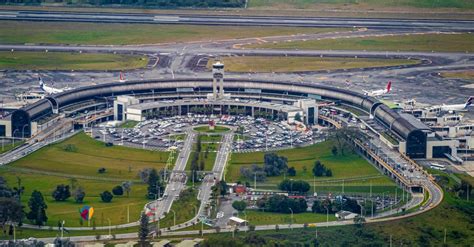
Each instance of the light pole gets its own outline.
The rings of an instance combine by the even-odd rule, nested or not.
[[[111,236],[111,222],[110,218],[107,218],[109,225],[109,236]]]
[[[64,219],[61,223],[61,239],[63,239],[64,231],[64,227],[65,221]]]
[[[244,213],[245,217],[245,221],[247,222],[247,215],[245,211],[246,210],[242,211]],[[247,225],[246,231],[248,231],[248,227]]]
[[[169,210],[173,212],[173,221],[174,225],[173,223],[174,227],[176,224],[176,212],[172,209]]]
[[[293,193],[292,189],[293,183],[293,179],[290,179],[290,193],[292,194]]]
[[[20,130],[17,129],[16,128],[12,134],[13,143],[12,146],[16,145],[15,144],[15,132]]]
[[[329,211],[328,207],[326,207],[327,213],[327,222],[326,227],[330,226],[329,225],[328,221],[329,223]]]
[[[293,217],[293,211],[290,207],[289,209],[291,212],[291,222],[290,227],[292,231]]]
[[[25,126],[26,128],[28,125],[29,124],[25,124],[24,126],[23,124],[22,131],[22,139],[24,139]]]

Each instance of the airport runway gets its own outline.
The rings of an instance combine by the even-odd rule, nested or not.
[[[221,25],[246,26],[287,26],[310,27],[344,27],[348,28],[357,27],[361,27],[387,29],[402,29],[406,30],[415,29],[432,30],[469,31],[474,30],[474,21],[452,20],[426,20],[420,19],[416,20],[402,19],[362,18],[316,18],[306,17],[302,18],[294,17],[270,16],[242,16],[210,15],[186,14],[123,14],[119,13],[79,12],[33,11],[6,11],[0,11],[0,20],[42,21],[82,22],[123,23],[173,24]]]

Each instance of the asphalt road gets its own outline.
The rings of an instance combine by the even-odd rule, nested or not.
[[[41,11],[0,11],[0,20],[44,21],[91,22],[120,23],[141,23],[164,24],[188,24],[211,25],[272,26],[324,27],[359,27],[393,29],[413,29],[463,31],[469,31],[474,30],[474,21],[464,20],[419,20],[397,19],[367,18],[313,18],[307,17],[303,18],[293,17],[271,16],[262,17],[250,16],[201,15],[191,14],[132,14],[81,12],[82,13],[63,12]]]
[[[190,130],[186,130],[186,138],[183,147],[180,151],[178,156],[174,167],[170,175],[168,184],[167,185],[162,199],[153,202],[148,205],[149,208],[155,208],[156,210],[155,218],[161,218],[170,211],[173,201],[178,197],[180,193],[185,187],[186,180],[184,172],[186,167],[187,161],[192,151],[192,146],[194,142],[196,134]]]

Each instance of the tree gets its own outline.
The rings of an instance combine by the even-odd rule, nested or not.
[[[45,202],[41,192],[34,190],[29,200],[28,205],[30,209],[30,211],[27,215],[27,219],[28,219],[36,224],[36,225],[41,226],[45,224],[47,222],[48,218],[45,211],[47,208],[47,206]]]
[[[149,233],[149,224],[148,226],[149,220],[149,218],[143,211],[140,218],[140,223],[138,233],[139,240],[140,242],[140,246],[147,246],[147,240]]]
[[[271,212],[287,213],[287,214],[291,213],[291,209],[294,213],[298,213],[305,212],[307,209],[307,204],[306,200],[301,198],[299,199],[291,199],[286,196],[282,195],[276,195],[269,197],[265,203],[265,210]]]
[[[128,198],[131,191],[132,183],[131,181],[125,181],[124,183],[123,181],[121,185],[123,189],[127,195]]]
[[[147,180],[148,186],[148,193],[147,197],[150,199],[155,199],[161,196],[161,195],[164,191],[164,187],[160,180],[160,177],[159,177],[157,172],[156,169],[152,169],[148,177],[148,182]]]
[[[332,170],[331,169],[327,169],[325,173],[325,176],[330,177],[332,177]]]
[[[352,220],[354,220],[354,224],[357,224],[355,225],[361,227],[363,223],[367,222],[366,221],[364,217],[360,215],[358,215]]]
[[[296,169],[294,167],[290,167],[287,172],[289,176],[296,176]]]
[[[113,198],[112,192],[111,194],[109,191],[104,191],[104,192],[100,194],[101,199],[102,201],[107,203],[111,202],[111,201]]]
[[[358,134],[358,131],[354,128],[348,127],[344,127],[342,128],[333,130],[330,134],[329,139],[335,142],[339,153],[341,154],[339,155],[344,155],[345,150],[350,149],[352,148],[351,140],[356,138]]]
[[[239,211],[239,213],[245,210],[247,206],[247,203],[246,202],[242,200],[243,201],[235,201],[232,203],[232,207],[238,211]]]
[[[106,172],[106,168],[99,168],[98,171],[98,173],[102,174]]]
[[[68,199],[71,195],[69,188],[69,185],[66,185],[62,184],[57,186],[54,192],[53,190],[52,197],[57,201],[64,201]]]
[[[295,121],[302,122],[301,115],[299,112],[295,114],[294,119]]]
[[[85,192],[82,187],[78,187],[73,193],[73,196],[76,203],[82,203],[85,197]]]
[[[113,195],[119,196],[123,195],[124,191],[122,187],[123,186],[117,185],[119,186],[115,186],[112,190]]]
[[[282,156],[278,156],[277,154],[273,153],[266,153],[264,156],[264,170],[267,176],[277,176],[281,175],[282,172],[287,170],[288,168],[287,162],[288,164],[288,162],[286,157]]]
[[[325,171],[324,164],[323,166],[319,160],[317,161],[316,161],[313,167],[312,172],[313,170],[313,175],[317,177],[323,176]]]
[[[303,180],[293,180],[285,179],[278,185],[278,189],[290,192],[307,193],[310,189],[310,184]]]
[[[0,197],[0,223],[3,229],[5,229],[5,227],[8,223],[17,222],[21,222],[21,221],[23,217],[23,208],[20,203],[16,198],[10,197],[11,198],[4,197]]]
[[[224,181],[219,181],[218,185],[217,183],[219,189],[219,193],[223,198],[226,194],[227,196],[228,190],[228,186],[226,182]]]
[[[325,213],[325,211],[320,200],[314,200],[313,203],[312,208],[312,212],[315,213]]]
[[[337,156],[338,152],[338,150],[336,146],[333,146],[331,150],[332,154],[335,156]]]
[[[313,175],[317,177],[326,176],[330,177],[334,174],[332,174],[332,170],[328,168],[324,165],[318,160],[319,161],[316,161],[313,167],[312,172],[313,170]]]

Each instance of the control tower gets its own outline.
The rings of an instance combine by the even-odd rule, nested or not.
[[[224,75],[224,64],[219,61],[215,63],[214,62],[212,71],[213,75],[213,97],[214,99],[221,98],[221,99],[224,98],[224,87],[223,83]],[[217,83],[219,83],[219,92],[217,92]]]

